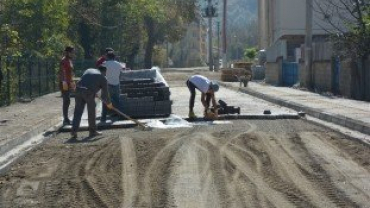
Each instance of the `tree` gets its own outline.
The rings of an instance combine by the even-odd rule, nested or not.
[[[9,55],[19,56],[20,54],[20,52],[18,48],[19,40],[18,32],[14,30],[12,30],[11,26],[7,24],[3,24],[5,25],[1,25],[0,30],[0,40],[4,40],[1,42],[0,43],[0,56],[4,56]]]
[[[238,54],[242,55],[243,52],[246,47],[252,47],[257,46],[258,40],[258,30],[257,19],[253,18],[250,18],[248,22],[244,22],[242,26],[242,27],[238,25],[231,25],[228,32],[227,33],[229,37],[228,43],[229,43],[230,58],[239,58]]]
[[[99,0],[75,0],[73,5],[71,5],[71,12],[73,17],[72,26],[77,33],[73,34],[80,42],[85,51],[84,58],[89,58],[100,54],[105,47],[112,47],[120,57],[121,61],[125,61],[130,68],[133,68],[135,58],[139,52],[142,45],[143,29],[143,17],[148,13],[148,8],[150,13],[154,13],[151,8],[152,1],[140,0],[108,0],[103,2]]]
[[[182,38],[186,30],[186,26],[195,19],[195,0],[179,0],[174,2],[170,0],[160,0],[162,1],[151,0],[147,7],[148,14],[144,16],[144,24],[147,36],[147,39],[145,49],[144,68],[152,68],[152,53],[155,45],[164,43],[167,38],[170,42],[174,42]]]
[[[254,48],[246,48],[244,52],[244,58],[250,61],[253,61],[256,57],[258,53],[258,52],[257,48],[253,47]]]
[[[66,31],[69,23],[68,10],[68,1],[30,0],[13,0],[4,2],[4,9],[3,22],[9,26],[9,30],[17,31],[19,38],[19,50],[23,53],[27,52],[32,55],[43,56],[52,56],[59,53],[63,49],[64,45],[70,42],[64,31]]]
[[[370,24],[369,26],[370,18],[370,2],[367,0],[316,0],[315,3],[318,9],[316,12],[321,15],[323,20],[331,25],[333,28],[327,31],[332,34],[331,39],[333,43],[336,54],[345,57],[349,57],[355,60],[356,65],[352,75],[353,75],[355,85],[353,86],[354,92],[354,98],[362,100],[366,99],[370,101],[370,86],[367,79],[370,77],[370,72],[366,71],[365,63],[370,54]]]

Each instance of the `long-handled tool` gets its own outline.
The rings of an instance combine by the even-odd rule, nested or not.
[[[141,130],[148,131],[152,129],[150,126],[145,125],[145,124],[138,121],[139,120],[134,119],[123,113],[121,111],[114,107],[113,106],[111,110],[115,111],[115,112],[129,120],[133,121],[134,123],[138,125],[138,126]],[[96,95],[96,97],[97,97],[102,101],[104,105],[108,105],[107,104],[103,99],[102,100],[100,96]]]

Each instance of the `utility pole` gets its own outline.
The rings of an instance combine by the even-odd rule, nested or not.
[[[313,1],[311,0],[306,0],[306,27],[305,46],[305,69],[307,73],[306,79],[307,81],[307,86],[309,89],[313,89],[313,76],[312,63],[313,59],[312,54],[313,56],[312,45],[312,36],[313,8]]]
[[[227,51],[226,34],[226,26],[227,18],[226,20],[227,14],[226,16],[227,8],[227,0],[223,0],[223,10],[222,27],[222,68],[226,68],[227,66]]]
[[[212,0],[208,0],[207,10],[206,10],[208,14],[207,13],[209,29],[208,30],[208,37],[209,45],[208,43],[209,51],[208,53],[209,57],[209,70],[212,71],[213,71],[213,58],[212,35],[212,18],[214,14],[211,12],[214,11],[212,4]]]

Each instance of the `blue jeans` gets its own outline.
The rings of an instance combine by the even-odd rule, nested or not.
[[[108,85],[108,90],[110,98],[110,100],[115,108],[119,108],[120,104],[119,100],[120,92],[120,85]],[[107,112],[108,111],[107,107],[103,104],[102,110],[101,121],[105,121],[106,120]]]

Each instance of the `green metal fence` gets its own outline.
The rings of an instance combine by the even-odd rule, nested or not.
[[[17,57],[8,56],[6,57],[1,57],[0,61],[0,65],[3,75],[3,79],[1,83],[0,90],[0,106],[9,105],[12,103],[19,101],[30,100],[36,97],[47,94],[53,92],[57,91],[57,78],[58,60]]]
[[[59,90],[58,79],[59,64],[60,60],[52,59],[43,59],[39,58],[3,56],[4,57],[0,57],[0,68],[3,74],[3,79],[0,86],[0,106],[5,106],[20,101],[29,101],[37,97],[50,93],[55,92]],[[74,61],[74,72],[77,77],[81,76],[84,70],[91,67],[94,67],[94,60],[78,60]]]

